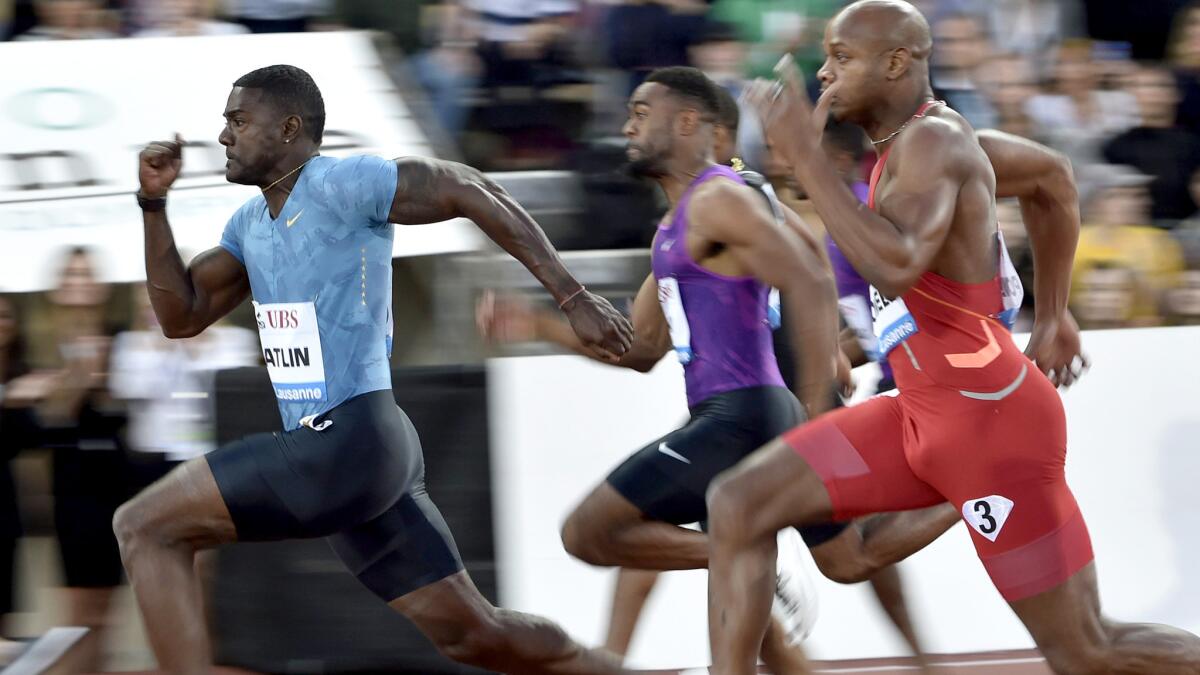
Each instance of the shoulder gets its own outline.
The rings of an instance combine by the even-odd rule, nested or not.
[[[242,225],[252,221],[256,214],[260,214],[266,207],[265,197],[260,193],[258,193],[246,200],[232,215],[229,221],[231,225]]]
[[[344,181],[367,180],[376,176],[379,171],[395,173],[396,161],[376,155],[364,154],[358,154],[340,158],[335,158],[321,155],[313,158],[305,171],[312,171],[312,177],[327,182],[331,180]]]
[[[978,160],[982,152],[973,130],[958,114],[951,112],[938,115],[929,115],[914,122],[899,138],[893,151],[895,161],[890,164],[902,166],[918,166],[931,171],[962,168]],[[889,165],[889,173],[895,173],[895,167]]]
[[[708,180],[695,188],[691,195],[688,207],[690,217],[694,220],[698,217],[703,218],[714,211],[721,212],[743,208],[747,202],[754,200],[761,202],[761,196],[756,189],[736,180],[731,177],[719,176]]]

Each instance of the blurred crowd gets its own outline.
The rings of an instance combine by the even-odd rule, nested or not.
[[[0,39],[23,40],[155,37],[366,28],[392,35],[399,55],[390,66],[423,90],[433,115],[462,158],[486,170],[561,169],[577,172],[585,185],[580,241],[584,248],[645,247],[661,205],[650,188],[621,175],[625,98],[652,69],[669,65],[694,64],[736,95],[752,77],[768,75],[781,54],[792,53],[815,89],[825,23],[845,2],[832,0],[0,0]],[[1083,328],[1200,324],[1200,3],[1063,0],[913,0],[930,20],[935,39],[932,69],[935,93],[980,129],[995,128],[1044,142],[1068,156],[1076,171],[1083,222],[1073,278],[1072,307]],[[217,369],[258,364],[256,336],[247,329],[224,325],[189,340],[169,341],[160,336],[143,287],[109,287],[97,281],[96,261],[83,249],[65,254],[56,290],[37,297],[0,299],[0,638],[15,632],[2,618],[14,609],[14,557],[20,533],[10,461],[23,447],[52,448],[46,468],[55,502],[52,519],[69,594],[67,622],[102,629],[122,567],[109,524],[116,506],[179,462],[213,448],[212,375]],[[1027,288],[1025,330],[1032,315],[1032,259],[1017,203],[1001,202],[996,217]],[[828,148],[850,183],[863,183],[875,158],[865,136],[842,130]],[[743,114],[747,159],[805,214],[804,194],[768,150],[751,154],[753,121]],[[95,659],[105,636],[97,629],[85,657]]]
[[[794,55],[815,90],[824,24],[845,2],[834,0],[400,0],[383,3],[361,0],[0,0],[0,32],[15,40],[222,34],[314,30],[340,27],[369,28],[392,34],[403,56],[397,64],[425,91],[437,121],[465,160],[487,170],[566,168],[584,176],[586,202],[576,249],[646,246],[650,222],[660,207],[649,188],[611,177],[623,161],[619,133],[626,95],[655,67],[694,64],[736,94],[750,77],[766,75],[782,53]],[[1074,304],[1082,324],[1093,327],[1200,323],[1200,14],[1200,4],[1174,0],[1138,4],[1115,0],[914,0],[931,22],[935,39],[933,76],[936,93],[978,128],[996,128],[1038,140],[1063,152],[1074,165],[1085,223],[1076,262]],[[1016,205],[1002,204],[998,215],[1014,257],[1030,275],[1031,261]],[[786,167],[773,166],[766,155],[755,167],[786,187]],[[863,175],[875,159],[864,145]],[[614,224],[608,214],[636,214]]]

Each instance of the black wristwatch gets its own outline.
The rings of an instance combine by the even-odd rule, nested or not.
[[[167,201],[166,196],[155,198],[144,197],[139,191],[136,195],[138,204],[142,211],[147,212],[152,212],[165,211]]]

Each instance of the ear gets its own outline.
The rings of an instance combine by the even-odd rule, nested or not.
[[[300,135],[303,130],[303,120],[297,115],[290,115],[283,121],[283,131],[282,135],[285,143],[290,143],[295,141]]]
[[[892,51],[888,58],[886,74],[887,79],[892,80],[898,79],[908,72],[911,67],[913,59],[912,53],[906,48],[901,47]]]
[[[689,136],[698,132],[702,123],[700,112],[698,110],[690,108],[684,108],[678,113],[676,119],[676,123],[680,134],[684,136]]]

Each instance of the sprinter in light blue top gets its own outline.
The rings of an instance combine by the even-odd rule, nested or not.
[[[166,217],[167,194],[182,168],[183,140],[152,143],[140,153],[138,202],[143,212],[148,289],[155,313],[167,337],[192,337],[248,299],[253,302],[264,354],[283,420],[283,431],[251,435],[185,464],[120,508],[113,522],[124,563],[160,667],[177,675],[210,672],[211,656],[193,568],[196,551],[231,542],[325,537],[345,565],[365,586],[411,620],[446,656],[485,670],[535,674],[613,675],[626,672],[612,655],[582,648],[548,620],[495,609],[467,577],[450,531],[426,491],[420,441],[410,419],[395,405],[389,371],[393,224],[423,224],[467,217],[533,273],[552,295],[582,343],[599,357],[617,361],[629,350],[633,328],[607,301],[587,291],[568,271],[536,222],[501,188],[477,170],[455,163],[416,157],[387,160],[366,155],[337,160],[319,155],[325,117],[322,95],[308,73],[291,66],[269,66],[237,79],[225,107],[220,143],[227,149],[226,180],[262,190],[231,217],[219,245],[183,264]]]
[[[397,184],[397,163],[373,156],[356,156],[340,160],[316,155],[305,164],[277,218],[272,218],[264,195],[251,198],[228,222],[220,244],[247,268],[264,356],[275,390],[285,429],[292,430],[360,394],[391,388],[389,357],[392,339],[391,294],[393,228],[388,219]]]

